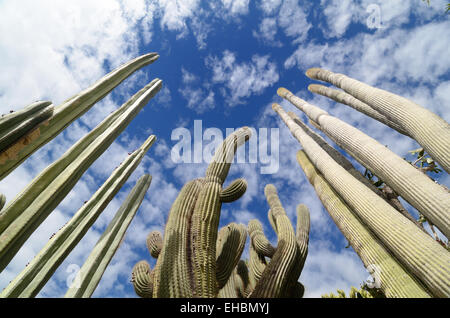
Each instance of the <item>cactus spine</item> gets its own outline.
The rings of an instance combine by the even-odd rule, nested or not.
[[[416,169],[407,162],[374,139],[366,135],[359,130],[344,122],[330,115],[322,109],[312,105],[293,95],[286,89],[280,88],[278,92],[280,96],[285,98],[305,113],[309,118],[320,126],[330,137],[334,141],[351,155],[359,162],[387,183],[394,190],[438,227],[444,235],[450,236],[450,197],[449,193],[441,186]],[[352,135],[352,139],[347,137]]]
[[[0,180],[4,178],[33,153],[55,137],[74,121],[88,111],[94,104],[100,100],[124,80],[137,70],[157,60],[160,56],[155,53],[149,53],[132,60],[126,63],[108,74],[88,88],[67,100],[60,105],[55,107],[53,115],[44,125],[41,125],[34,130],[20,138],[18,141],[0,153]]]
[[[426,150],[444,169],[448,173],[450,173],[450,132],[450,124],[435,114],[419,105],[405,98],[384,90],[376,88],[346,76],[342,74],[338,74],[318,68],[312,68],[306,71],[307,76],[314,79],[328,82],[342,89],[349,94],[367,104],[372,108],[400,126]]]
[[[138,209],[142,202],[151,182],[151,176],[147,174],[141,177],[133,188],[100,238],[96,244],[78,273],[80,279],[79,286],[71,286],[68,290],[64,297],[69,298],[84,298],[91,297],[101,279],[104,272],[123,240],[126,230],[136,214]]]
[[[279,105],[274,104],[273,108],[277,112],[296,138],[302,145],[307,156],[330,185],[342,198],[357,215],[376,235],[404,266],[419,279],[436,297],[450,297],[450,257],[449,252],[421,230],[414,224],[401,215],[385,201],[370,190],[338,164],[309,136],[289,117]]]
[[[91,198],[90,200],[83,205],[67,224],[56,233],[44,247],[16,278],[0,293],[0,297],[35,297],[50,278],[59,266],[83,237],[99,216],[123,185],[139,164],[146,153],[155,140],[155,136],[151,135],[141,147],[126,158]]]
[[[147,85],[127,102],[101,122],[98,126],[76,143],[59,159],[48,167],[35,178],[0,214],[0,272],[7,265],[34,230],[38,227],[70,191],[88,168],[114,141],[138,113],[159,90],[161,86],[161,81],[157,79]]]

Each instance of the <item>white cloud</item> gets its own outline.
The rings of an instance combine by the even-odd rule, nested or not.
[[[179,93],[186,99],[187,103],[187,107],[193,109],[197,114],[201,114],[215,107],[215,96],[214,92],[210,89],[208,84],[204,84],[201,88],[199,78],[193,74],[182,68],[182,81],[184,85],[183,87],[179,89]]]
[[[233,106],[244,103],[243,99],[254,94],[261,94],[266,88],[271,86],[278,81],[279,77],[275,63],[269,61],[269,55],[261,56],[255,54],[250,62],[237,64],[235,54],[227,50],[223,52],[223,57],[220,59],[216,57],[209,57],[206,61],[207,66],[212,69],[213,73],[212,82],[222,84],[228,89],[222,90],[222,94],[226,99],[229,106]]]
[[[281,42],[275,39],[277,32],[278,27],[277,26],[277,22],[275,18],[264,18],[259,25],[259,27],[258,31],[253,31],[253,36],[259,39],[263,40],[263,42],[269,45],[278,46],[282,46]]]

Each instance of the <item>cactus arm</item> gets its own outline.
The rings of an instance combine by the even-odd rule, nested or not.
[[[156,259],[157,259],[161,251],[163,245],[163,241],[161,233],[158,231],[154,231],[148,234],[146,241],[146,244],[151,256]]]
[[[64,297],[69,298],[86,298],[91,297],[101,279],[104,272],[123,240],[127,229],[137,212],[151,183],[151,176],[147,174],[141,177],[133,188],[100,238],[87,258],[80,270],[80,286],[71,286],[68,290]]]
[[[29,105],[18,111],[8,114],[2,115],[0,118],[0,132],[4,132],[31,117],[35,114],[46,108],[53,103],[50,101],[38,101]]]
[[[52,116],[54,108],[52,104],[33,114],[30,114],[28,118],[24,118],[21,122],[19,122],[15,125],[5,130],[0,129],[0,153],[9,147],[22,137],[40,125],[41,123],[45,122]]]
[[[218,288],[222,289],[230,278],[233,270],[237,265],[244,249],[247,236],[246,227],[240,224],[232,223],[219,230],[218,237],[216,244],[216,279],[218,284]]]
[[[280,106],[276,106],[275,108],[296,138],[302,145],[306,154],[327,181],[365,224],[370,228],[385,245],[409,271],[422,281],[433,294],[443,296],[450,295],[450,254],[429,236],[424,233],[414,224],[398,213],[395,209],[352,176],[338,164],[297,125],[293,122]]]
[[[150,53],[139,57],[126,63],[108,74],[94,84],[77,95],[69,99],[61,105],[55,107],[53,116],[49,120],[47,125],[41,125],[38,130],[31,135],[25,136],[16,146],[1,153],[0,154],[0,180],[4,178],[33,153],[55,137],[74,121],[90,109],[94,104],[105,96],[115,87],[137,70],[153,62],[160,56],[155,53]]]
[[[372,265],[376,265],[380,267],[380,287],[387,297],[417,297],[421,298],[426,297],[431,297],[421,283],[403,267],[379,241],[377,237],[356,217],[354,213],[317,170],[303,151],[297,152],[297,160],[311,184],[314,188],[319,198],[337,226],[346,238],[360,258],[366,268]]]
[[[296,236],[296,240],[298,248],[298,258],[296,268],[293,279],[295,282],[301,274],[308,252],[309,235],[310,227],[310,215],[307,206],[303,204],[299,204],[296,209],[297,215]]]
[[[351,95],[343,91],[337,90],[321,85],[316,84],[312,84],[308,86],[308,90],[314,93],[322,95],[327,97],[339,103],[349,106],[362,113],[384,124],[402,134],[409,137],[408,132],[403,129],[400,125],[389,120],[388,118],[372,108],[368,105],[355,98]]]
[[[349,94],[367,104],[393,122],[401,126],[413,138],[449,173],[450,173],[450,132],[450,125],[442,118],[425,108],[405,98],[387,91],[373,87],[361,82],[341,74],[336,74],[332,72],[318,68],[307,69],[306,75],[310,78],[328,82],[342,89]]]
[[[172,206],[169,213],[169,217],[165,229],[163,247],[159,255],[155,268],[155,279],[153,296],[156,298],[180,297],[189,298],[193,297],[193,283],[191,262],[189,253],[191,219],[196,200],[203,185],[203,180],[197,179],[191,181],[184,185]]]
[[[272,257],[275,252],[275,249],[270,243],[264,234],[263,229],[261,224],[258,220],[254,219],[249,221],[248,226],[248,230],[251,241],[253,247],[258,254],[263,256]]]
[[[447,190],[413,167],[413,166],[390,150],[385,146],[354,127],[330,115],[323,110],[293,95],[288,91],[283,96],[306,114],[307,116],[320,125],[321,129],[331,136],[337,144],[351,155],[359,162],[384,181],[401,196],[437,226],[445,236],[450,236],[450,195]]]
[[[136,263],[132,271],[132,277],[131,281],[133,285],[135,291],[138,296],[144,298],[152,298],[153,292],[153,278],[154,274],[149,265],[146,261],[141,261]]]
[[[220,194],[222,190],[222,186],[227,176],[237,148],[245,143],[251,135],[251,130],[247,127],[243,127],[228,136],[216,152],[212,161],[206,170],[205,183],[198,196],[192,217],[192,228],[191,239],[192,259],[195,289],[197,297],[216,297],[219,292],[215,276],[216,274],[216,242],[220,215],[221,203]]]
[[[5,267],[31,234],[66,196],[89,167],[114,141],[117,137],[128,125],[137,114],[148,102],[160,88],[161,82],[157,80],[153,85],[144,87],[145,92],[132,104],[125,104],[126,108],[115,111],[121,115],[115,118],[115,113],[111,114],[92,131],[75,144],[59,159],[44,170],[0,213],[0,272]]]
[[[152,134],[141,147],[126,158],[104,183],[94,194],[75,214],[49,241],[44,247],[14,280],[0,293],[0,297],[35,297],[50,278],[59,266],[79,242],[123,185],[139,164],[153,142],[155,138]]]
[[[231,182],[229,186],[222,190],[220,194],[220,198],[222,203],[226,203],[233,202],[237,200],[241,197],[243,196],[246,191],[247,187],[247,183],[245,179],[240,178]]]

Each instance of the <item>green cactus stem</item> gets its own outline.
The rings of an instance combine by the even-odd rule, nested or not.
[[[2,122],[0,125],[0,153],[12,145],[25,135],[45,122],[53,115],[54,108],[51,102],[37,102],[25,108],[25,109],[21,114],[21,116],[15,116],[12,118],[8,118],[12,115],[16,115],[13,113],[1,118]],[[41,106],[46,105],[45,108]]]
[[[264,190],[266,197],[276,224],[278,240],[277,248],[270,262],[266,267],[262,275],[250,297],[255,298],[275,298],[288,297],[293,284],[297,281],[298,277],[294,278],[294,273],[296,273],[299,259],[299,252],[293,227],[282,206],[275,188],[272,184],[267,184]]]
[[[343,90],[354,97],[365,103],[378,112],[393,122],[400,126],[413,138],[450,174],[450,133],[450,125],[443,119],[427,109],[405,98],[387,91],[373,87],[344,75],[335,73],[318,68],[310,68],[305,74],[310,78],[328,82]]]
[[[153,231],[147,236],[146,243],[146,244],[151,256],[156,259],[157,259],[161,251],[163,244],[162,234],[158,231]]]
[[[89,255],[78,273],[80,280],[78,285],[72,285],[68,290],[64,297],[69,298],[88,298],[92,295],[99,283],[104,272],[123,240],[127,229],[137,212],[151,183],[151,176],[147,174],[141,177],[133,188],[100,238]]]
[[[137,295],[143,298],[152,298],[153,292],[153,278],[154,274],[149,265],[146,261],[139,261],[133,268],[132,273],[132,277],[131,281],[133,284],[134,289]]]
[[[129,177],[139,164],[144,156],[155,140],[155,136],[151,135],[141,147],[126,158],[98,190],[94,194],[75,214],[49,241],[44,247],[14,280],[0,293],[0,297],[35,297],[50,278],[59,266],[84,236]]]
[[[6,197],[5,195],[0,193],[0,211],[2,210],[5,205],[6,201]]]
[[[399,125],[389,120],[388,118],[372,108],[368,105],[355,98],[351,95],[345,92],[340,90],[336,90],[322,85],[314,84],[308,85],[308,90],[312,92],[329,98],[339,103],[349,106],[362,113],[384,124],[400,133],[404,135],[409,136],[407,132]]]
[[[29,105],[18,111],[7,114],[3,114],[0,118],[0,132],[4,132],[10,129],[31,117],[35,114],[43,110],[53,103],[50,101],[37,101]]]
[[[247,187],[247,183],[245,179],[240,178],[231,182],[230,185],[221,191],[220,196],[221,202],[226,203],[232,202],[238,200],[246,191]]]
[[[450,297],[450,253],[397,211],[384,200],[370,190],[350,174],[336,162],[310,137],[289,117],[279,105],[273,105],[274,109],[279,114],[294,136],[301,144],[308,157],[330,185],[368,227],[408,270],[412,273],[435,295],[439,297]]]
[[[308,117],[319,125],[322,131],[325,131],[330,138],[346,151],[360,163],[380,178],[428,219],[439,228],[444,235],[450,237],[450,195],[447,190],[416,169],[409,163],[382,144],[354,127],[331,115],[319,108],[293,95],[287,89],[279,88],[279,94],[305,113]]]
[[[399,298],[398,297],[426,298],[430,296],[422,284],[401,265],[382,244],[379,240],[358,218],[355,214],[328,183],[313,165],[303,150],[297,153],[297,160],[322,203],[335,223],[362,261],[366,268],[374,265],[379,267],[379,277],[380,287],[387,297]]]
[[[240,260],[234,269],[231,275],[226,284],[219,292],[218,297],[221,298],[247,298],[248,293],[249,279],[249,275],[247,266],[244,260]]]
[[[106,118],[89,133],[77,142],[56,161],[43,171],[0,212],[0,271],[4,269],[20,248],[32,233],[58,205],[76,184],[83,174],[90,166],[114,141],[138,113],[161,88],[161,80],[155,80],[146,86],[117,110]]]
[[[159,56],[157,53],[150,53],[141,56],[126,63],[111,72],[88,88],[64,102],[60,105],[55,107],[53,115],[44,126],[42,125],[20,139],[11,147],[0,153],[0,180],[4,178],[16,168],[27,158],[34,152],[54,138],[66,128],[74,121],[85,113],[97,102],[107,95],[113,89],[134,72],[139,69],[157,60]]]
[[[245,226],[241,224],[232,223],[219,230],[216,246],[216,278],[219,289],[223,288],[229,279],[233,270],[237,265],[244,249],[247,236],[247,231]]]
[[[271,258],[275,252],[275,249],[268,240],[264,234],[263,230],[262,225],[257,219],[249,220],[248,227],[248,231],[251,241],[252,246],[259,255],[266,256]]]

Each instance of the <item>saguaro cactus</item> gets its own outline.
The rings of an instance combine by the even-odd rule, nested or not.
[[[63,226],[49,241],[44,247],[14,280],[0,293],[0,297],[35,297],[50,278],[59,266],[83,237],[96,220],[123,185],[141,161],[143,157],[155,140],[155,136],[151,135],[141,147],[126,158],[113,173],[88,201],[77,211],[70,221]]]
[[[341,74],[334,73],[330,71],[318,68],[312,68],[306,71],[306,75],[310,78],[328,82],[342,89],[349,94],[363,102],[387,118],[401,127],[413,138],[450,174],[450,124],[432,112],[413,102],[405,98],[382,89],[376,88]]]
[[[360,182],[337,163],[304,131],[289,117],[279,105],[274,103],[273,107],[303,147],[308,157],[325,179],[357,215],[375,234],[382,242],[408,270],[416,276],[435,296],[444,297],[450,296],[450,253],[406,218],[398,213],[395,209]]]
[[[212,161],[207,169],[205,178],[193,180],[184,186],[171,208],[165,230],[163,247],[157,261],[155,268],[153,293],[153,297],[216,297],[219,291],[217,278],[216,251],[216,246],[221,206],[223,202],[229,202],[231,198],[239,198],[245,190],[242,181],[235,181],[227,188],[221,189],[227,175],[236,150],[241,145],[250,137],[250,129],[244,127],[229,135],[217,151]]]
[[[34,152],[47,143],[60,133],[74,121],[88,111],[94,104],[100,100],[135,71],[157,60],[160,56],[156,53],[148,53],[124,64],[108,74],[88,88],[76,95],[70,98],[55,108],[52,117],[47,120],[44,125],[41,125],[27,134],[24,135],[12,145],[0,152],[0,180],[4,178]]]

